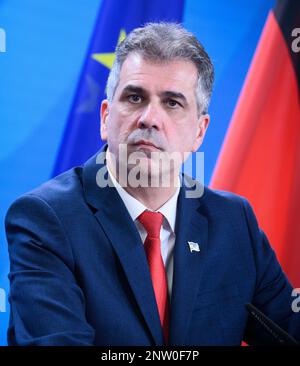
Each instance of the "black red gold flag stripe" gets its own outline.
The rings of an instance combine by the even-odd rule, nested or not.
[[[300,1],[290,0],[280,0],[269,14],[232,118],[211,182],[211,187],[235,192],[248,198],[256,213],[260,225],[267,235],[284,270],[295,287],[300,287],[300,226],[299,222],[300,200],[300,126],[299,80],[300,54],[297,50],[300,46],[300,42],[297,38],[297,33],[300,28]]]

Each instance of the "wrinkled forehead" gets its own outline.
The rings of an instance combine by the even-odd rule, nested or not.
[[[153,87],[166,89],[174,88],[191,92],[194,93],[194,89],[197,85],[198,77],[197,69],[192,61],[184,59],[176,59],[165,61],[150,59],[145,59],[142,55],[135,53],[130,53],[123,63],[120,71],[119,86],[118,84],[119,89],[123,89],[128,84],[136,84],[145,88],[149,88]]]

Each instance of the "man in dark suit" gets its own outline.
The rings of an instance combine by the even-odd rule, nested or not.
[[[229,193],[212,191],[187,176],[180,174],[180,168],[191,152],[196,152],[202,143],[209,121],[207,110],[213,82],[213,67],[204,49],[194,36],[176,24],[153,23],[135,30],[118,46],[115,62],[108,79],[107,90],[108,99],[101,103],[101,138],[108,141],[102,150],[82,166],[71,169],[18,199],[11,207],[6,218],[6,226],[11,266],[9,277],[11,285],[10,294],[11,314],[8,339],[12,345],[238,345],[244,340],[254,345],[271,341],[266,332],[247,314],[245,304],[251,302],[294,337],[300,339],[300,315],[292,311],[292,288],[281,269],[265,235],[259,228],[251,208],[245,199]]]

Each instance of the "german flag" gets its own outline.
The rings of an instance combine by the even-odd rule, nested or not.
[[[231,191],[246,197],[252,205],[256,213],[260,225],[267,235],[283,268],[295,288],[300,286],[300,129],[300,102],[299,98],[300,82],[300,0],[278,0],[274,9],[270,11],[229,127],[211,182],[213,188]]]

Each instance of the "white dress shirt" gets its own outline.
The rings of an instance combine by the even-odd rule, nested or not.
[[[173,276],[173,256],[175,241],[175,227],[178,195],[181,186],[178,184],[176,191],[170,199],[162,206],[154,212],[160,212],[164,217],[160,233],[161,247],[161,251],[162,257],[166,270],[168,285],[168,290],[171,299]],[[126,207],[131,217],[135,224],[144,244],[147,234],[146,230],[137,219],[140,214],[146,210],[153,211],[145,206],[145,205],[131,195],[118,183],[108,167],[107,168],[110,178]]]

